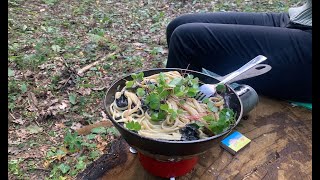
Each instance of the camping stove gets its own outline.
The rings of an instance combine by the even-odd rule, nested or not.
[[[160,156],[145,154],[147,153],[138,152],[131,147],[130,148],[130,153],[138,154],[139,160],[144,169],[154,176],[165,178],[169,178],[172,180],[176,177],[182,176],[186,174],[192,170],[198,161],[198,156],[187,157],[181,158],[169,158],[171,157],[160,158]],[[235,91],[240,98],[243,105],[243,116],[247,114],[257,105],[258,101],[258,95],[254,89],[247,85],[242,85],[234,83],[230,85]]]

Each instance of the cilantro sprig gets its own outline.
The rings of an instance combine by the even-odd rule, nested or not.
[[[144,76],[144,74],[145,73],[141,72],[137,74],[135,73],[131,75],[131,76],[133,80],[129,81],[126,82],[126,88],[133,88],[137,81],[142,81]]]
[[[139,131],[141,129],[141,125],[137,122],[131,121],[126,123],[125,124],[126,128],[130,130],[137,131]]]
[[[235,114],[232,109],[228,108],[225,108],[221,110],[219,114],[219,118],[217,121],[213,116],[209,115],[202,117],[209,125],[208,128],[215,134],[219,134],[226,130],[230,127],[231,124],[235,123],[236,112]]]

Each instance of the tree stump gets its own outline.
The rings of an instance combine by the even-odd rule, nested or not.
[[[222,149],[218,143],[208,151],[200,156],[198,163],[192,171],[185,176],[175,178],[181,180],[189,180],[238,179],[286,179],[290,180],[299,179],[312,179],[312,118],[311,111],[297,107],[293,107],[286,102],[272,100],[262,97],[257,107],[249,113],[248,118],[242,120],[235,129],[237,130],[252,140],[250,144],[234,156]],[[111,144],[109,152],[93,163],[83,172],[79,174],[78,179],[132,180],[152,180],[163,179],[151,175],[143,169],[139,162],[137,155],[130,153],[128,144],[121,138]]]

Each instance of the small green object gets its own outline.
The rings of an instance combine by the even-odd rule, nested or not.
[[[98,134],[106,134],[107,132],[106,128],[104,127],[95,127],[97,128],[93,128],[91,131],[91,133]]]
[[[58,167],[61,171],[64,175],[65,174],[70,170],[70,166],[66,164],[63,163],[58,166]]]
[[[226,92],[226,86],[223,84],[218,84],[216,88],[217,92],[223,93]]]
[[[126,128],[130,130],[137,131],[139,131],[141,129],[141,125],[137,122],[131,121],[126,123],[125,124]]]
[[[76,94],[73,93],[69,95],[69,102],[74,105],[76,104],[76,98],[77,98]]]

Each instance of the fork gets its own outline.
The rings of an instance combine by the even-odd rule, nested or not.
[[[266,57],[262,55],[258,55],[258,56],[254,58],[237,70],[233,72],[228,75],[223,80],[216,84],[204,84],[199,87],[199,91],[200,90],[195,97],[196,100],[201,101],[205,98],[213,95],[216,93],[216,89],[217,85],[221,84],[225,84],[238,76],[242,74],[248,70],[259,64],[267,59]]]

